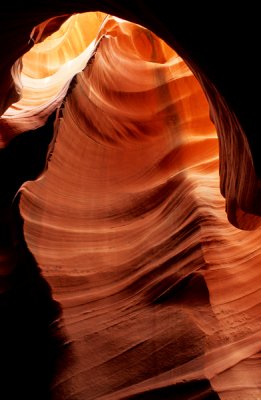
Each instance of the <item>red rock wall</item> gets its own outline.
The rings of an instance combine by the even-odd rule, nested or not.
[[[214,107],[215,88],[209,89],[207,81],[198,80],[177,53],[150,31],[138,25],[108,16],[95,40],[81,59],[82,51],[62,53],[68,65],[54,70],[32,68],[34,57],[31,52],[24,59],[25,82],[32,82],[15,108],[7,109],[0,122],[3,147],[23,131],[44,126],[49,115],[58,108],[54,125],[54,138],[50,145],[46,166],[37,179],[25,182],[20,189],[19,209],[24,223],[23,230],[26,242],[63,313],[59,323],[65,335],[66,353],[61,358],[52,380],[51,391],[53,399],[213,399],[258,399],[260,395],[260,246],[258,207],[255,175],[248,146],[240,129],[228,110],[227,118],[231,149],[242,145],[242,173],[229,179],[226,171],[233,171],[235,156],[230,161],[228,144],[219,132],[223,131],[226,106],[217,114]],[[237,201],[249,208],[253,215],[241,214]],[[50,85],[37,86],[46,77]],[[237,185],[242,185],[241,193],[236,193]],[[32,96],[36,103],[30,107]],[[250,180],[245,180],[247,170]]]

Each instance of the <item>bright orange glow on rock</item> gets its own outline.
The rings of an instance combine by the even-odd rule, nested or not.
[[[53,399],[95,399],[99,400],[134,399],[219,399],[223,400],[258,399],[260,394],[260,303],[261,269],[260,229],[239,230],[228,221],[225,201],[220,192],[220,149],[215,124],[209,119],[210,106],[199,82],[182,58],[160,38],[143,26],[98,12],[71,15],[63,23],[57,18],[59,29],[54,31],[55,19],[50,19],[33,30],[31,35],[37,43],[22,58],[23,71],[14,75],[22,81],[22,98],[7,109],[0,120],[1,147],[5,149],[19,134],[44,127],[51,114],[55,112],[54,136],[49,146],[45,167],[36,179],[28,179],[19,189],[19,209],[22,218],[25,241],[52,290],[53,298],[61,305],[63,314],[58,324],[64,331],[68,348],[65,358],[55,372],[51,388]],[[245,219],[239,215],[237,220],[249,228],[257,228],[260,218],[256,215]],[[3,275],[8,276],[10,252],[3,250],[0,265],[4,264]],[[45,38],[50,29],[54,32]]]

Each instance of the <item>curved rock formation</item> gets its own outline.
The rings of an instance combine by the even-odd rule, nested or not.
[[[147,28],[120,18],[100,13],[74,15],[63,9],[55,17],[49,12],[45,22],[31,30],[31,37],[40,43],[23,57],[23,95],[19,102],[7,108],[12,99],[2,101],[4,113],[0,120],[2,165],[8,171],[8,179],[3,179],[1,205],[3,227],[1,269],[1,296],[7,328],[1,339],[8,342],[8,312],[13,313],[21,296],[20,310],[27,309],[22,340],[30,347],[27,332],[35,333],[31,354],[43,344],[43,349],[30,358],[35,384],[30,385],[21,371],[25,354],[16,343],[11,355],[12,362],[18,353],[21,361],[13,372],[7,350],[3,360],[9,365],[4,375],[9,383],[15,375],[21,391],[29,398],[75,399],[202,399],[243,400],[258,399],[261,393],[260,366],[261,335],[260,330],[260,219],[259,184],[248,141],[238,119],[211,81],[197,71],[193,61],[186,63],[168,44]],[[23,324],[23,318],[17,315],[14,329]],[[15,390],[5,385],[10,398]],[[18,69],[13,75],[17,83],[20,78]],[[93,31],[85,28],[94,21]],[[30,298],[37,306],[30,308]],[[44,363],[34,371],[32,366]],[[79,31],[81,40],[74,41]],[[59,31],[45,38],[58,27]],[[19,153],[22,161],[14,160]],[[40,394],[44,386],[47,393]]]

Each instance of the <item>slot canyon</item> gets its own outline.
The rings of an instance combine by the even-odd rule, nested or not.
[[[0,400],[261,400],[261,143],[258,99],[260,76],[258,69],[258,10],[246,4],[231,12],[220,2],[211,10],[204,10],[203,5],[178,4],[173,7],[166,1],[73,1],[49,0],[32,5],[26,1],[21,5],[6,4],[0,12],[0,378]]]

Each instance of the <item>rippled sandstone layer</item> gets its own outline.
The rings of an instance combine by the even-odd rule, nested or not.
[[[218,141],[214,125],[209,119],[209,105],[198,81],[181,58],[161,40],[145,28],[117,18],[107,16],[95,40],[86,51],[85,58],[75,53],[74,69],[41,70],[34,78],[36,96],[38,92],[38,82],[49,77],[55,95],[50,95],[49,88],[42,86],[40,112],[44,111],[44,118],[37,122],[38,109],[30,107],[31,90],[26,107],[26,91],[18,107],[25,111],[26,129],[22,128],[21,120],[15,111],[3,116],[6,137],[13,137],[25,130],[39,128],[58,106],[46,167],[36,180],[27,182],[22,186],[19,207],[23,219],[25,240],[50,287],[54,298],[60,303],[63,311],[62,325],[66,333],[67,350],[65,362],[61,364],[52,383],[52,398],[57,399],[170,399],[174,398],[197,399],[256,399],[260,394],[260,257],[260,230],[246,231],[238,230],[229,223],[219,188],[219,174]],[[24,71],[30,73],[30,55],[26,55],[28,64]],[[51,78],[62,71],[61,80]]]

